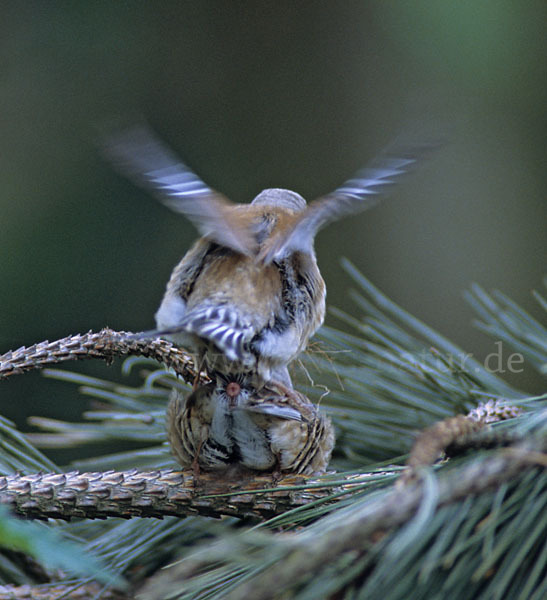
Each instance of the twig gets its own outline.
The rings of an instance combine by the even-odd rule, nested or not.
[[[513,418],[522,413],[521,409],[502,400],[490,400],[480,404],[466,415],[460,415],[442,420],[435,423],[421,432],[413,446],[406,464],[407,466],[399,481],[399,485],[405,484],[416,478],[418,468],[432,464],[444,453],[455,454],[471,447],[487,447],[494,446],[496,441],[492,435],[479,437],[486,427],[493,423]],[[508,444],[514,441],[514,436],[502,436],[499,441]]]
[[[77,334],[51,342],[44,341],[29,347],[23,347],[0,356],[0,380],[8,377],[66,361],[88,359],[102,359],[109,361],[116,357],[136,355],[154,359],[172,369],[187,382],[193,383],[196,378],[193,356],[167,341],[159,338],[153,339],[139,339],[131,332],[119,332],[106,328],[97,333]],[[205,374],[201,373],[200,377],[202,384],[209,381]]]

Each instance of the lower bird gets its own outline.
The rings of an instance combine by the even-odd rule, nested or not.
[[[322,414],[308,398],[298,392],[273,384],[258,391],[232,380],[226,382],[219,378],[216,382],[200,387],[188,395],[174,390],[168,407],[167,416],[168,439],[174,456],[183,467],[193,467],[195,472],[212,471],[220,474],[253,472],[271,472],[276,477],[287,474],[317,475],[325,472],[334,446],[334,432],[330,419]]]

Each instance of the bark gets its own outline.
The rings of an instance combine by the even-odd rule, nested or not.
[[[29,518],[55,518],[68,520],[74,517],[90,519],[113,517],[129,518],[136,517],[154,517],[198,515],[220,517],[227,515],[239,517],[252,517],[263,520],[329,495],[334,492],[316,479],[310,479],[300,476],[289,476],[278,482],[276,489],[271,475],[250,476],[246,479],[239,478],[219,480],[215,474],[203,473],[196,477],[192,470],[178,471],[168,470],[142,471],[133,470],[122,472],[108,472],[14,475],[0,477],[0,503],[10,506],[17,514]]]

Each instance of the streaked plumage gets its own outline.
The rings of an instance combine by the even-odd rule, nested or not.
[[[309,338],[323,322],[325,307],[325,287],[313,255],[298,252],[274,263],[264,265],[247,256],[236,253],[202,238],[194,246],[174,270],[156,317],[157,330],[171,332],[171,336],[178,344],[196,349],[209,372],[234,373],[251,372],[258,386],[273,379],[291,385],[286,366],[306,347]],[[258,220],[267,214],[274,220],[276,209],[272,208],[270,213],[258,212]],[[249,210],[246,216],[253,216]]]
[[[187,396],[179,392],[173,392],[167,414],[168,439],[177,461],[185,468],[192,466],[197,470],[224,472],[231,470],[242,471],[246,470],[277,473],[320,474],[326,470],[334,444],[334,432],[330,422],[305,396],[281,386],[274,385],[256,392],[252,387],[240,386],[238,395],[230,396],[227,392],[226,381],[219,381],[199,388]]]
[[[265,190],[249,204],[233,204],[204,183],[163,145],[146,126],[138,126],[110,137],[104,149],[121,171],[158,194],[164,204],[188,217],[202,235],[173,271],[156,317],[156,335],[165,335],[197,352],[197,361],[211,373],[234,374],[246,373],[257,388],[273,380],[291,386],[287,366],[306,346],[309,339],[323,322],[325,310],[325,286],[317,266],[313,242],[318,231],[332,221],[368,208],[377,202],[378,194],[408,171],[429,146],[415,147],[384,155],[333,192],[309,205],[295,192],[279,189]]]

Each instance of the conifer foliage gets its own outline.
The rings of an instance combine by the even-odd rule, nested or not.
[[[111,367],[114,381],[94,378],[66,370],[48,368],[43,374],[77,386],[90,400],[90,409],[77,424],[36,417],[30,421],[42,431],[24,436],[5,418],[0,419],[0,502],[7,505],[0,513],[0,599],[11,598],[275,599],[356,599],[507,598],[538,600],[547,596],[547,395],[532,397],[508,384],[462,350],[388,299],[347,262],[343,263],[354,285],[355,314],[332,310],[342,329],[326,327],[293,371],[296,386],[331,416],[338,437],[329,472],[320,478],[287,477],[277,483],[265,475],[248,481],[222,483],[207,475],[195,482],[191,473],[180,474],[165,442],[165,411],[171,388],[187,389],[194,373],[179,351],[166,345],[150,349],[124,347],[123,337],[98,349],[92,336],[72,336],[70,348],[53,343],[0,356],[0,378],[72,359],[128,355],[117,378],[118,362]],[[480,328],[519,355],[526,367],[547,373],[547,329],[499,291],[490,294],[475,285],[465,295],[477,314]],[[118,450],[62,466],[54,465],[41,450],[54,447],[74,448],[116,442]],[[45,518],[54,514],[59,519],[21,521],[20,515]],[[547,300],[535,291],[540,310],[547,310]],[[62,513],[71,502],[76,511]],[[125,517],[95,519],[110,514]],[[92,513],[98,504],[105,513]]]

